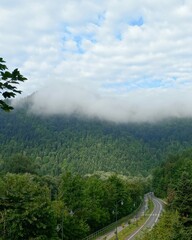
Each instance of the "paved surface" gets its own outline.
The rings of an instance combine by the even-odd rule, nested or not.
[[[143,225],[133,232],[130,236],[125,239],[127,240],[131,240],[135,239],[136,235],[137,236],[144,230],[153,228],[153,227],[156,223],[158,220],[163,209],[163,206],[162,201],[157,198],[153,196],[152,195],[152,200],[154,204],[154,209],[152,213],[150,214],[148,218]]]

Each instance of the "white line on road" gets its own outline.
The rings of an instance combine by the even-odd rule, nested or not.
[[[157,218],[156,216],[155,224],[157,222],[160,216],[162,209],[162,205],[157,199],[153,199],[159,204],[160,208],[160,209],[158,213],[157,215],[156,213]]]
[[[133,235],[126,240],[130,240],[143,228],[150,218],[151,217],[151,213],[145,222]],[[152,213],[153,214],[155,210],[155,208]]]
[[[156,209],[155,210],[155,206],[153,212],[150,214],[148,218],[142,226],[130,237],[126,239],[129,240],[131,240],[141,229],[145,226],[151,217],[152,216],[156,216],[155,222],[154,223],[151,228],[153,228],[154,224],[158,221],[160,214],[162,210],[162,206],[160,202],[156,199],[153,198],[153,199],[160,207],[158,214],[154,213]]]

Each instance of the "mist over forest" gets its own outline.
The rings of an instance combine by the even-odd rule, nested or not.
[[[163,89],[149,90],[138,90],[134,92],[131,92],[127,95],[118,95],[102,94],[88,87],[76,86],[72,84],[64,84],[58,85],[57,85],[47,87],[38,91],[31,96],[31,104],[29,107],[31,112],[43,115],[65,114],[69,115],[74,113],[91,118],[98,118],[98,119],[110,121],[118,123],[139,122],[155,122],[170,118],[181,118],[192,117],[192,110],[191,106],[192,96],[190,90],[186,89],[178,92],[177,89],[161,90]]]
[[[25,99],[16,106],[14,111],[8,114],[4,113],[0,113],[1,127],[0,125],[1,133],[0,137],[1,143],[0,150],[3,159],[18,153],[23,153],[34,159],[39,168],[39,172],[48,173],[54,175],[67,169],[71,172],[82,174],[92,173],[96,171],[109,171],[122,173],[126,175],[142,175],[147,176],[157,166],[167,158],[168,154],[174,154],[192,146],[192,118],[169,118],[162,120],[150,122],[124,122],[114,121],[96,116],[83,114],[79,111],[71,111],[61,112],[65,109],[65,104],[61,102],[55,105],[53,101],[49,98],[42,99],[42,102],[47,101],[48,107],[42,108],[42,112],[35,111],[34,100],[36,94]],[[53,104],[54,109],[61,107],[61,111],[49,112],[49,104]],[[115,116],[116,108],[114,108],[114,118]],[[43,103],[39,102],[39,105]]]

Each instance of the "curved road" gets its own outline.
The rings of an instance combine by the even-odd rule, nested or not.
[[[151,198],[154,204],[154,209],[153,211],[149,216],[143,225],[132,233],[132,234],[127,237],[126,240],[132,240],[142,232],[143,230],[150,229],[153,227],[158,220],[161,213],[163,209],[163,204],[161,200],[157,198],[152,195],[151,194]]]

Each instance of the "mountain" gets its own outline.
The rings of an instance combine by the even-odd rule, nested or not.
[[[15,154],[19,153],[32,159],[36,166],[38,173],[57,175],[66,170],[82,174],[91,173],[98,171],[109,171],[121,173],[127,175],[137,175],[141,174],[145,176],[149,174],[151,170],[165,160],[167,154],[180,152],[182,150],[188,148],[192,145],[192,119],[170,119],[155,123],[134,123],[120,124],[102,121],[97,119],[90,119],[76,115],[68,116],[64,115],[42,116],[30,113],[25,107],[15,109],[10,113],[0,112],[0,158],[1,164]]]

